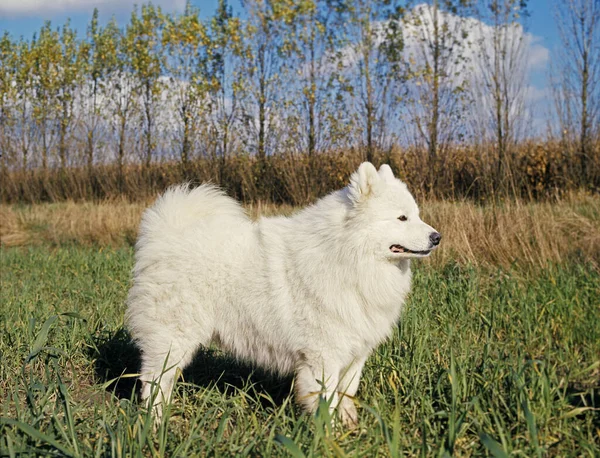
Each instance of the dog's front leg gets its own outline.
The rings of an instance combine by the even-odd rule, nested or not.
[[[320,397],[324,398],[329,404],[329,410],[332,415],[339,402],[339,398],[337,390],[339,382],[339,365],[332,361],[322,360],[314,361],[303,359],[296,369],[295,386],[295,393],[297,402],[307,411],[312,413],[315,412],[318,406]]]

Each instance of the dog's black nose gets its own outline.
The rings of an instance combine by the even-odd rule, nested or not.
[[[434,232],[430,234],[430,241],[433,246],[435,246],[439,245],[441,238],[441,234],[437,232]]]

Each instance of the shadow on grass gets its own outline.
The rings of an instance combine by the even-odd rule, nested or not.
[[[96,380],[98,384],[107,384],[106,390],[113,393],[120,399],[131,399],[133,394],[139,391],[140,384],[137,377],[132,377],[127,374],[138,374],[141,368],[141,353],[132,341],[131,336],[124,328],[120,328],[116,332],[104,334],[94,339],[94,345],[90,346],[90,355],[95,361],[94,365]]]
[[[592,412],[593,417],[592,421],[595,427],[600,429],[600,380],[596,386],[585,386],[580,384],[572,383],[567,387],[566,396],[569,404],[576,408],[590,408]],[[577,417],[581,417],[585,414],[583,412]]]
[[[267,394],[267,400],[262,396],[258,399],[264,406],[271,405],[268,398],[277,404],[281,404],[291,393],[292,377],[279,377],[261,369],[236,360],[225,355],[219,351],[210,349],[199,349],[191,364],[183,372],[183,379],[186,383],[185,389],[190,389],[190,385],[203,388],[212,388],[226,394],[251,387],[252,391]],[[101,384],[107,384],[106,390],[113,393],[120,399],[132,399],[135,394],[139,393],[140,384],[137,378],[123,375],[139,373],[141,366],[141,354],[139,350],[134,344],[129,334],[123,327],[115,332],[96,339],[90,350],[91,356],[95,361],[95,373],[97,382]]]

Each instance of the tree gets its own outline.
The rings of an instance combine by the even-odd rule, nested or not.
[[[33,164],[31,158],[33,147],[34,129],[34,125],[32,101],[34,97],[34,64],[35,56],[33,50],[33,45],[22,39],[15,44],[15,54],[17,61],[15,64],[14,74],[15,84],[14,103],[13,107],[14,113],[14,124],[13,137],[15,144],[15,149],[20,152],[22,169],[25,170]]]
[[[364,148],[366,161],[374,161],[375,151],[391,144],[391,134],[388,128],[390,119],[396,112],[396,92],[402,84],[401,71],[403,44],[400,20],[404,11],[391,0],[346,0],[337,8],[338,22],[345,24],[342,41],[345,45],[339,56],[341,71],[349,73],[349,81],[346,88],[352,96],[351,100],[358,115],[361,134],[360,143]]]
[[[523,0],[487,0],[480,11],[480,19],[479,36],[476,41],[478,47],[476,57],[477,64],[476,73],[478,77],[473,84],[474,96],[481,111],[474,111],[474,122],[478,137],[495,143],[497,155],[495,176],[499,188],[506,186],[510,171],[508,160],[508,153],[513,144],[521,138],[526,127],[526,108],[525,104],[527,68],[527,41],[521,22],[527,15],[527,2]]]
[[[299,2],[295,2],[288,8],[282,18],[282,40],[287,51],[284,64],[288,82],[285,99],[288,148],[306,153],[311,159],[319,152],[337,145],[346,137],[347,131],[344,127],[350,125],[343,114],[344,110],[338,110],[336,104],[336,88],[342,75],[336,69],[336,28],[332,25],[335,19],[335,7],[327,0],[306,0]]]
[[[59,88],[60,84],[60,63],[62,55],[59,33],[51,29],[51,24],[48,20],[40,31],[39,38],[32,41],[33,65],[32,71],[33,75],[34,96],[31,101],[33,108],[33,115],[38,135],[41,137],[41,149],[42,169],[47,170],[51,148],[54,143],[54,136]]]
[[[241,64],[241,57],[244,51],[242,37],[242,27],[239,18],[233,16],[231,8],[227,4],[226,0],[219,0],[217,11],[211,20],[209,29],[210,47],[208,66],[210,108],[211,140],[214,156],[220,156],[223,160],[230,154],[232,138],[232,131],[238,118],[239,101],[243,86],[243,77],[237,70]]]
[[[465,132],[461,127],[461,116],[466,108],[462,106],[466,98],[468,82],[467,57],[470,51],[468,43],[468,28],[469,20],[465,17],[470,11],[470,0],[433,0],[417,6],[407,13],[404,20],[405,28],[407,75],[410,81],[407,102],[410,119],[416,126],[418,140],[425,143],[431,164],[435,163],[449,143],[460,138]]]
[[[156,140],[154,136],[156,128],[157,106],[162,88],[160,82],[161,71],[163,67],[163,54],[160,48],[162,31],[164,19],[160,8],[155,8],[151,3],[143,5],[139,17],[136,8],[133,12],[125,33],[128,44],[127,50],[130,54],[132,69],[137,79],[136,93],[140,94],[143,119],[144,137],[144,158],[143,162],[146,167],[150,165],[156,144]]]
[[[87,40],[81,44],[82,63],[84,75],[84,83],[80,95],[80,107],[85,147],[85,161],[90,171],[97,157],[97,151],[102,134],[106,135],[107,113],[109,106],[105,98],[110,96],[109,88],[116,66],[116,49],[118,45],[116,25],[113,21],[105,27],[98,26],[98,10],[94,9],[91,21],[87,31]]]
[[[73,127],[73,118],[74,112],[73,107],[75,96],[75,92],[81,81],[82,75],[82,55],[80,51],[85,51],[85,49],[81,49],[76,37],[76,33],[70,26],[70,22],[67,20],[62,29],[60,36],[60,49],[59,60],[57,68],[58,73],[57,78],[57,103],[58,133],[58,152],[61,168],[66,168],[68,159],[68,140],[72,136],[70,131]]]
[[[588,162],[593,142],[598,140],[600,132],[600,2],[596,0],[556,0],[555,19],[558,26],[560,39],[563,46],[556,57],[551,76],[556,113],[561,129],[561,136],[566,147],[579,152],[581,172],[585,175],[590,173]]]
[[[207,91],[208,93],[207,68],[209,39],[205,25],[200,21],[197,10],[188,3],[183,15],[171,17],[166,21],[162,39],[167,55],[165,62],[166,74],[170,79],[170,99],[175,108],[176,119],[174,129],[176,140],[180,147],[180,159],[185,171],[194,150],[195,139],[203,128],[201,121],[208,110]]]
[[[243,75],[245,88],[244,92],[243,107],[246,132],[249,142],[260,159],[264,159],[271,150],[275,137],[276,113],[280,87],[282,67],[280,33],[280,12],[278,8],[278,0],[243,0],[242,4],[246,11],[247,18],[244,29],[244,45],[241,71]]]
[[[16,80],[19,67],[18,59],[16,51],[16,44],[11,39],[7,32],[0,39],[0,67],[4,70],[0,72],[0,162],[3,172],[8,166],[9,158],[14,155],[12,148],[13,144],[11,140],[12,129],[14,128],[15,108],[18,90],[16,86]]]
[[[136,96],[137,82],[134,75],[134,69],[131,58],[131,49],[134,44],[129,36],[121,32],[117,26],[116,22],[113,18],[101,32],[101,39],[103,43],[103,63],[105,71],[105,86],[106,101],[101,108],[106,110],[112,129],[119,175],[120,187],[123,183],[123,169],[131,122],[138,109],[138,105]]]

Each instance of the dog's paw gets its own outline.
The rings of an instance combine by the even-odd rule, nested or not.
[[[353,430],[357,429],[358,425],[358,415],[356,407],[352,398],[348,396],[344,396],[340,402],[338,409],[339,418],[343,426],[348,429]]]

